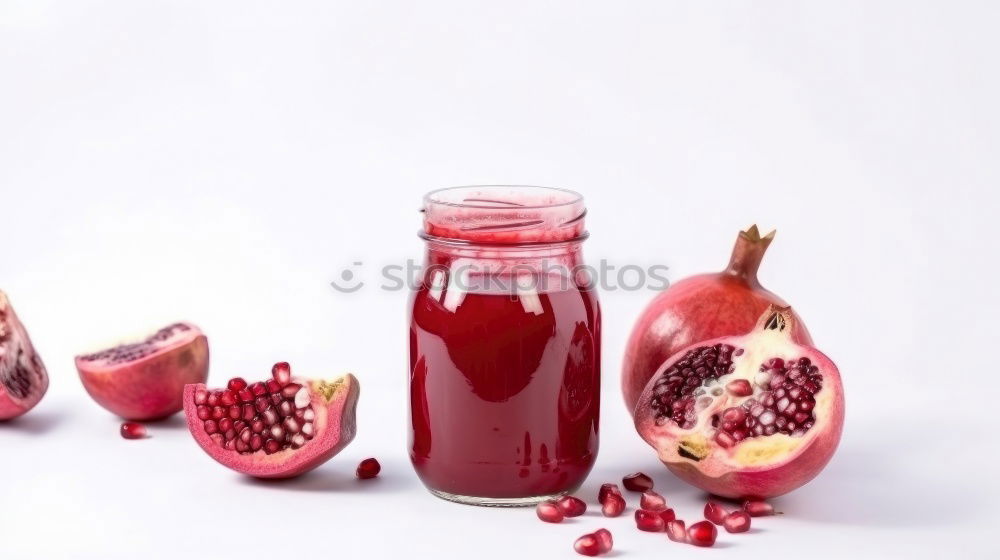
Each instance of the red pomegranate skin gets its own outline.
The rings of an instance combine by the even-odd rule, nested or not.
[[[701,341],[746,333],[753,328],[761,314],[771,305],[787,307],[787,302],[761,286],[756,275],[762,259],[774,236],[774,231],[762,237],[755,225],[738,234],[729,265],[722,272],[701,274],[681,280],[656,296],[639,317],[627,344],[623,364],[621,383],[626,406],[633,417],[637,400],[651,377],[667,359],[682,349]],[[812,340],[800,317],[794,313],[793,341],[811,346]]]

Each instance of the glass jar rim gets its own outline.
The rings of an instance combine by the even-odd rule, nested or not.
[[[424,204],[435,204],[460,208],[483,209],[493,209],[514,208],[526,210],[536,210],[566,206],[583,202],[583,196],[577,192],[566,188],[519,184],[484,184],[482,185],[463,185],[440,188],[426,193],[423,198]],[[530,191],[564,196],[566,200],[542,204],[522,204],[496,200],[492,201],[481,199],[466,199],[462,203],[444,199],[443,195],[452,194],[458,194],[464,191],[489,190],[498,190],[505,189],[526,194]]]

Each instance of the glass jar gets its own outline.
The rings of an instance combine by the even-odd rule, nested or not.
[[[431,492],[444,499],[476,505],[528,505],[576,491],[591,469],[597,454],[600,389],[600,308],[588,271],[583,265],[581,246],[587,235],[584,226],[585,209],[581,195],[567,190],[540,187],[472,186],[435,190],[424,197],[425,266],[411,298],[410,349],[410,457],[418,475]]]

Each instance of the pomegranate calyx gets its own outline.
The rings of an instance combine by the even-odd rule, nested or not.
[[[740,232],[733,249],[730,261],[724,273],[744,279],[752,285],[758,286],[757,273],[765,253],[774,237],[776,229],[761,237],[759,228],[755,224],[746,230]]]
[[[353,377],[352,374],[345,374],[344,376],[328,381],[320,379],[318,380],[313,380],[309,382],[311,390],[316,394],[322,396],[325,401],[329,402],[333,400],[339,391],[344,390],[347,385],[348,377]]]

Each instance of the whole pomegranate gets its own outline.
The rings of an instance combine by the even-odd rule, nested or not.
[[[728,267],[721,272],[697,275],[678,282],[656,297],[644,311],[635,325],[626,347],[621,382],[626,406],[633,415],[638,397],[657,368],[668,358],[684,347],[702,340],[745,333],[752,327],[762,312],[771,304],[782,306],[787,305],[782,299],[762,287],[757,278],[757,272],[763,257],[774,236],[774,231],[762,237],[755,224],[738,235]],[[808,344],[812,342],[808,332],[796,315],[792,340]]]
[[[640,396],[634,418],[638,433],[657,451],[660,459],[680,478],[711,493],[730,498],[764,498],[787,493],[814,478],[830,460],[840,440],[844,416],[844,398],[839,372],[835,364],[819,351],[793,341],[794,318],[790,309],[769,306],[753,330],[744,336],[718,338],[692,345],[671,357],[657,371]]]

